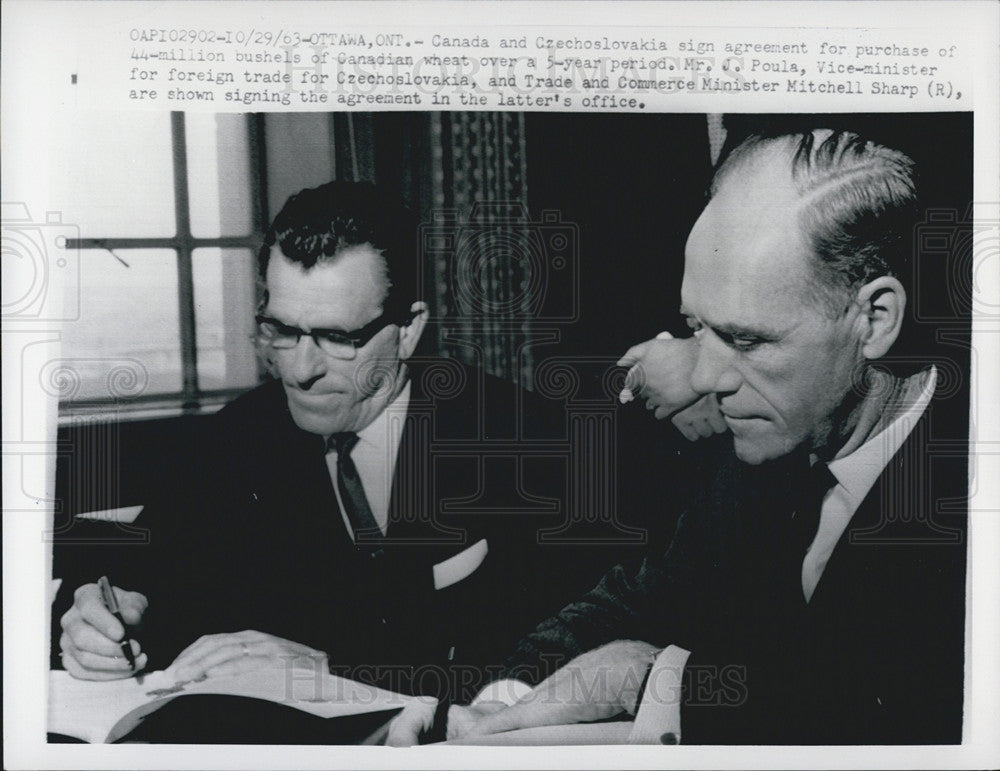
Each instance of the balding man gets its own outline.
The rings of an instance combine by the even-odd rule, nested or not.
[[[687,241],[681,302],[698,346],[689,382],[694,393],[714,396],[732,437],[732,457],[720,462],[713,482],[682,516],[672,537],[636,566],[617,565],[593,590],[524,637],[507,666],[511,680],[495,683],[488,701],[449,710],[448,734],[460,738],[529,727],[601,720],[638,712],[631,740],[696,743],[944,743],[961,741],[963,688],[965,565],[964,512],[941,515],[939,501],[964,499],[965,480],[929,475],[926,454],[938,376],[934,367],[916,362],[905,370],[887,365],[904,325],[910,245],[917,210],[913,162],[905,155],[851,133],[818,129],[800,134],[750,138],[732,152],[714,176],[709,202]],[[429,718],[412,711],[396,720],[392,740],[403,743],[417,734]]]

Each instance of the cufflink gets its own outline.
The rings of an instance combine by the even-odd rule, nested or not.
[[[660,743],[664,745],[675,745],[680,744],[676,733],[672,732],[664,732],[660,737]]]

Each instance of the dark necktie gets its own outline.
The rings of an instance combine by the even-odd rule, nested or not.
[[[838,482],[824,461],[818,461],[807,471],[807,476],[800,491],[800,496],[791,522],[792,536],[799,558],[804,555],[816,536],[819,524],[821,507],[825,494]]]
[[[356,545],[378,547],[383,539],[383,535],[372,513],[355,465],[350,456],[351,451],[360,438],[353,431],[331,435],[327,446],[337,452],[337,482],[342,504],[353,532]]]

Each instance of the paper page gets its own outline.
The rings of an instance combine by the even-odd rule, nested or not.
[[[48,731],[80,738],[93,743],[117,740],[133,729],[141,718],[179,696],[191,694],[233,695],[272,701],[324,718],[332,718],[402,708],[413,698],[335,676],[325,672],[281,667],[264,669],[223,677],[210,677],[200,681],[178,683],[169,670],[155,672],[141,677],[105,682],[79,680],[62,671],[50,672]]]
[[[166,703],[174,697],[151,697],[147,694],[152,690],[172,686],[174,682],[172,677],[163,672],[156,672],[142,677],[103,682],[80,680],[63,671],[52,671],[49,675],[49,698],[48,731],[78,738],[93,743],[105,742],[110,731],[121,718],[143,705],[159,702],[158,707]]]

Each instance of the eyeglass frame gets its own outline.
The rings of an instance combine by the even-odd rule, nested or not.
[[[321,341],[345,346],[343,353],[347,354],[348,346],[351,352],[348,358],[353,358],[359,349],[365,346],[384,328],[393,324],[404,326],[408,324],[418,315],[420,311],[410,311],[404,314],[385,312],[370,322],[355,330],[348,331],[332,328],[315,328],[308,331],[266,315],[259,313],[255,315],[255,322],[259,329],[254,337],[258,342],[265,343],[276,350],[290,350],[296,347],[304,336],[311,337],[318,349],[329,356],[343,358],[325,348]],[[260,331],[261,325],[266,323],[273,324],[280,330],[289,330],[283,335],[291,338],[294,334],[295,342],[286,346],[274,346],[275,336],[269,336]]]

